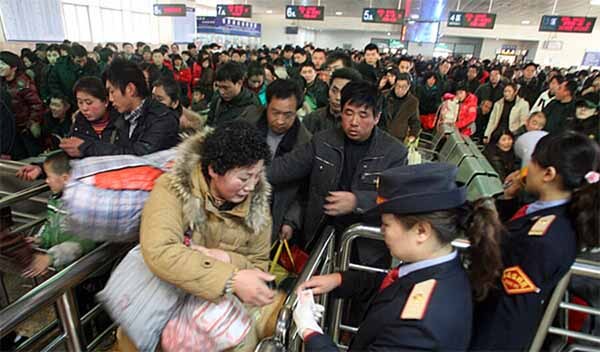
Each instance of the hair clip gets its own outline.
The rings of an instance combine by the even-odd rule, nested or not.
[[[584,177],[589,184],[594,184],[600,181],[600,173],[599,173],[595,171],[589,171]]]

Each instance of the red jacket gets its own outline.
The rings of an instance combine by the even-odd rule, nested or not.
[[[192,68],[191,67],[192,83],[191,81],[192,87],[195,87],[198,83],[200,79],[202,72],[202,67],[196,62],[194,62]]]
[[[32,122],[42,123],[44,114],[46,109],[39,95],[36,87],[32,80],[25,73],[21,73],[11,81],[7,83],[8,92],[11,97],[11,108],[15,116],[16,125],[18,130],[29,128],[29,124]]]
[[[173,72],[175,80],[179,82],[187,88],[188,97],[191,98],[191,89],[192,77],[191,70],[188,68],[184,68],[180,70],[173,69]]]
[[[487,82],[490,75],[488,71],[484,70],[483,69],[481,76],[480,80],[479,80],[481,84],[485,84]]]
[[[472,93],[468,93],[464,101],[460,103],[459,108],[459,113],[457,118],[456,125],[462,135],[466,136],[470,136],[473,132],[470,127],[475,121],[477,117],[477,112],[478,100],[476,96]],[[450,93],[446,93],[443,97],[444,102],[446,100],[454,99],[456,96]]]

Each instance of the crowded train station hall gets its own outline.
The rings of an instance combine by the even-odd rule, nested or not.
[[[600,23],[600,0],[0,0],[0,351],[141,352],[494,351],[600,351]]]

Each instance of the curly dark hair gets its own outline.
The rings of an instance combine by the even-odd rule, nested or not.
[[[233,120],[218,127],[212,132],[208,134],[203,143],[202,158],[202,166],[205,177],[210,178],[208,172],[209,164],[217,174],[223,175],[228,171],[235,168],[251,166],[261,160],[267,165],[271,159],[271,154],[270,149],[265,139],[254,125],[242,120]]]

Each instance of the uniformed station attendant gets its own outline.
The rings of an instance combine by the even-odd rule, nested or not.
[[[501,242],[504,270],[497,287],[475,309],[472,350],[500,350],[507,351],[526,350],[532,342],[549,298],[559,281],[568,271],[575,259],[578,249],[598,247],[600,239],[600,231],[597,220],[600,210],[600,152],[597,144],[584,135],[571,132],[545,136],[537,143],[527,167],[527,174],[524,185],[516,174],[508,176],[513,185],[504,192],[506,200],[496,202],[500,213],[513,217],[506,223],[507,233]],[[539,199],[515,212],[518,205],[513,197],[524,187],[525,191]]]
[[[501,257],[498,246],[501,227],[497,212],[483,200],[470,205],[466,200],[466,190],[455,183],[457,168],[441,162],[421,165],[405,166],[388,170],[381,174],[378,192],[378,206],[373,210],[382,214],[382,230],[385,242],[392,255],[406,264],[390,271],[388,275],[353,271],[313,277],[301,286],[299,293],[302,297],[309,289],[316,294],[333,293],[336,297],[350,298],[373,297],[356,335],[350,345],[350,351],[413,350],[467,350],[471,338],[473,297],[482,299],[497,280],[501,271]],[[325,336],[316,321],[314,301],[309,299],[300,302],[294,312],[294,320],[308,351],[338,351],[330,337]],[[473,246],[469,254],[471,271],[466,272],[456,251],[450,243],[460,235],[462,229],[466,231]]]

